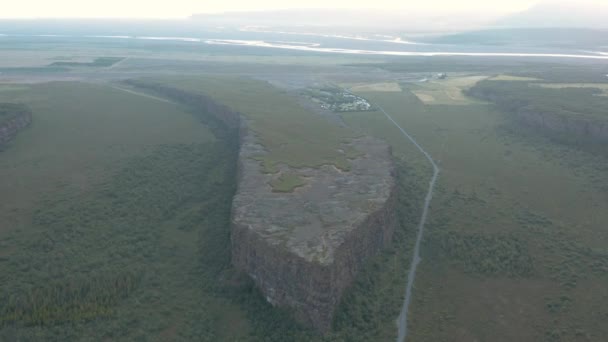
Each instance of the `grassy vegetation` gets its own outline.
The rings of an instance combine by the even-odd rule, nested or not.
[[[300,176],[290,173],[282,174],[277,178],[270,184],[275,192],[293,192],[293,190],[306,184],[305,180],[303,180]]]
[[[0,102],[8,101],[24,104],[31,108],[35,124],[18,135],[9,148],[4,150],[0,159],[0,178],[18,180],[13,182],[0,182],[0,236],[7,231],[23,228],[36,203],[43,194],[64,188],[74,194],[86,192],[98,181],[107,178],[110,172],[125,159],[144,153],[152,146],[160,143],[175,144],[203,142],[213,140],[211,133],[192,116],[184,112],[180,106],[130,94],[106,86],[72,82],[55,82],[9,88],[5,91],[0,92]]]
[[[394,246],[370,261],[337,311],[334,332],[323,338],[298,326],[286,312],[271,307],[257,291],[251,281],[231,268],[229,225],[231,198],[235,188],[236,137],[217,132],[212,140],[208,131],[193,124],[178,106],[104,87],[74,83],[56,83],[51,85],[37,85],[27,90],[14,88],[10,95],[31,104],[40,120],[35,136],[17,141],[3,156],[0,169],[6,177],[19,178],[9,172],[13,168],[24,175],[23,181],[31,182],[35,173],[43,182],[71,184],[46,188],[34,200],[24,183],[17,191],[26,195],[29,211],[9,211],[13,220],[19,216],[23,221],[0,238],[0,340],[63,340],[256,341],[361,341],[394,339],[394,318],[398,312],[407,270],[401,266],[408,263],[424,185],[423,175],[403,160],[399,164],[399,185],[406,196],[400,197],[399,216],[401,228],[397,230]],[[74,187],[78,179],[72,176],[78,165],[61,166],[63,178],[51,171],[65,160],[54,152],[58,147],[42,149],[41,140],[52,146],[62,138],[67,140],[61,147],[62,152],[86,160],[91,168],[78,172],[87,176],[86,188]],[[104,154],[106,146],[99,136],[108,135],[126,151],[111,159]],[[107,111],[91,111],[91,117],[84,117],[97,100],[112,104]],[[37,167],[18,159],[37,149]],[[136,122],[139,138],[121,134],[120,126],[129,126],[131,133]],[[69,102],[72,92],[81,102]],[[166,136],[154,128],[170,129]],[[102,170],[103,177],[90,178]],[[87,139],[80,135],[79,131],[87,131]]]
[[[423,260],[416,282],[409,340],[414,341],[515,341],[600,341],[608,332],[604,323],[608,301],[608,274],[605,261],[608,236],[603,228],[608,216],[608,196],[606,160],[539,137],[524,138],[504,129],[506,122],[502,114],[494,111],[491,106],[479,103],[467,105],[425,105],[404,86],[404,93],[371,92],[361,94],[380,105],[416,138],[441,166],[442,172],[431,208],[428,230],[423,249]],[[397,153],[422,170],[419,152],[409,146],[395,129],[380,116],[362,113],[343,116],[347,122],[389,141]]]
[[[563,83],[540,83],[486,80],[479,83],[469,90],[469,94],[483,100],[495,103],[496,107],[513,119],[510,129],[524,135],[534,135],[541,134],[555,141],[590,152],[607,156],[606,149],[606,141],[608,141],[608,133],[599,131],[608,124],[608,98],[604,88],[608,89],[606,83],[573,83],[569,86]],[[599,128],[596,133],[592,132],[594,128]]]
[[[539,81],[541,80],[537,78],[529,77],[515,76],[507,74],[503,74],[495,76],[489,78],[490,80],[499,81]]]
[[[188,91],[205,94],[228,106],[234,111],[244,114],[249,123],[249,128],[256,136],[259,143],[266,149],[267,153],[259,156],[266,172],[276,172],[276,165],[281,163],[294,167],[316,167],[329,164],[342,169],[349,169],[349,163],[341,145],[357,135],[347,128],[332,124],[322,117],[305,109],[298,104],[295,99],[267,83],[246,78],[208,77],[200,78],[184,77],[182,78],[170,78],[154,80],[146,79],[145,82],[159,82]]]
[[[340,84],[344,87],[348,87],[351,91],[356,92],[401,92],[402,90],[399,84],[395,82],[385,82],[381,83],[376,83],[368,84],[370,83],[348,84]]]
[[[530,86],[537,86],[543,88],[557,89],[578,88],[584,88],[597,89],[602,90],[603,94],[597,94],[603,96],[608,96],[608,83],[535,83]]]
[[[108,180],[94,187],[87,193],[76,197],[60,192],[48,197],[34,212],[32,225],[2,241],[3,245],[19,248],[2,262],[1,331],[2,339],[26,339],[41,335],[46,340],[80,339],[84,336],[97,339],[159,339],[208,340],[238,333],[233,331],[217,331],[223,326],[215,324],[235,308],[228,300],[215,299],[218,294],[205,292],[201,287],[214,287],[222,269],[229,265],[229,235],[228,225],[231,197],[234,186],[234,160],[227,156],[235,154],[218,143],[162,145],[144,156],[133,158]],[[229,317],[234,321],[238,321],[239,314]]]
[[[85,62],[63,61],[59,61],[51,63],[48,67],[109,67],[123,60],[125,57],[99,57],[90,62]]]
[[[479,83],[470,89],[470,94],[486,100],[494,101],[500,108],[509,112],[530,110],[531,111],[549,112],[557,116],[572,116],[603,120],[607,120],[608,97],[596,96],[602,94],[601,85],[594,87],[577,87],[576,83],[571,87],[544,85],[532,86],[527,82],[498,81],[488,80]]]
[[[410,89],[418,98],[418,99],[426,104],[451,105],[467,105],[476,101],[464,95],[464,92],[481,80],[488,78],[485,76],[450,76],[449,78],[442,80],[433,80],[426,82],[417,84],[417,86],[410,85]]]

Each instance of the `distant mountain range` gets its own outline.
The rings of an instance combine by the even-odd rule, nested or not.
[[[604,28],[608,29],[608,1],[605,3],[600,3],[596,1],[576,0],[567,1],[562,1],[542,2],[525,11],[507,16],[494,22],[491,26],[505,28],[552,28],[556,27],[581,28]]]
[[[389,29],[407,32],[453,32],[476,29],[501,28],[594,28],[608,28],[608,0],[603,4],[597,0],[553,0],[540,3],[524,11],[502,17],[496,14],[480,13],[470,13],[448,14],[439,10],[434,12],[420,12],[401,10],[321,9],[305,9],[250,12],[232,12],[213,14],[194,14],[191,19],[205,25],[226,26],[255,26],[293,28],[351,28],[384,30]]]
[[[233,27],[254,26],[295,30],[325,29],[342,30],[346,29],[357,30],[403,31],[412,32],[446,32],[478,28],[490,23],[499,17],[486,17],[473,14],[464,14],[456,16],[447,14],[396,10],[391,11],[375,9],[366,10],[356,9],[298,9],[296,10],[286,10],[251,12],[232,12],[213,14],[195,14],[190,18],[206,26],[220,26]]]
[[[517,46],[523,46],[538,47],[542,46],[587,49],[608,49],[608,29],[561,28],[510,28],[506,29],[493,29],[467,32],[447,35],[439,37],[428,38],[423,40],[430,43],[447,44],[455,44]]]

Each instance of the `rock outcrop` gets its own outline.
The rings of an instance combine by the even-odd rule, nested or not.
[[[276,306],[291,308],[299,321],[323,333],[330,329],[333,315],[344,291],[352,282],[366,260],[377,253],[391,241],[396,224],[395,208],[396,202],[396,192],[390,148],[383,142],[368,137],[352,140],[351,146],[364,154],[352,161],[351,171],[343,172],[330,165],[314,168],[292,169],[282,165],[278,174],[265,174],[257,161],[253,157],[264,153],[263,147],[256,144],[254,135],[247,135],[243,140],[240,153],[238,190],[233,202],[232,254],[234,265],[252,277],[269,302]],[[294,173],[306,181],[306,185],[288,193],[273,192],[269,182],[284,172]]]
[[[391,241],[396,225],[396,189],[394,169],[390,148],[385,142],[369,137],[357,138],[343,145],[344,151],[358,151],[358,156],[350,160],[351,166],[347,173],[330,164],[316,168],[293,168],[279,164],[277,174],[265,173],[259,160],[266,152],[263,146],[257,143],[255,133],[248,130],[247,118],[206,96],[147,82],[131,81],[130,85],[151,90],[206,113],[204,119],[207,123],[220,125],[224,131],[236,132],[240,146],[238,158],[238,184],[232,207],[232,261],[235,267],[248,274],[271,304],[291,309],[300,322],[323,333],[330,329],[333,315],[344,291],[352,282],[366,260],[377,253]],[[306,183],[292,192],[275,192],[270,184],[285,172],[298,177]]]
[[[0,103],[0,148],[9,141],[13,139],[19,131],[31,124],[32,120],[32,114],[28,107],[23,105],[8,103]]]

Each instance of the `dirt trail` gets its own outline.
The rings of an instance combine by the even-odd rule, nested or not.
[[[419,151],[423,154],[433,167],[433,175],[429,184],[428,191],[426,195],[422,215],[418,227],[418,231],[412,259],[408,275],[408,279],[406,287],[405,296],[401,312],[398,318],[398,335],[397,342],[404,342],[407,335],[408,312],[411,301],[413,286],[418,266],[421,260],[420,253],[420,247],[424,232],[425,225],[436,182],[441,171],[429,153],[425,151],[421,145],[409,134],[382,108],[376,105],[379,109],[402,133],[407,139],[417,147]]]
[[[173,103],[173,102],[167,99],[155,96],[140,92],[125,88],[124,88],[117,86],[111,86],[112,88],[126,92],[130,93],[131,94],[149,98],[168,103]]]

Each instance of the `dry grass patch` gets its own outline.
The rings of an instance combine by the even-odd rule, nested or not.
[[[604,93],[598,96],[608,96],[608,83],[535,83],[530,86],[537,86],[543,88],[555,89],[578,88],[600,89]]]
[[[398,83],[394,82],[385,82],[383,83],[357,84],[352,86],[350,89],[354,92],[400,92],[403,90]]]
[[[487,78],[487,76],[465,76],[461,77],[455,77],[442,80],[434,80],[420,84],[414,89],[412,91],[420,101],[426,104],[433,105],[467,105],[477,102],[465,96],[463,92],[473,86],[478,82]]]
[[[498,75],[491,78],[490,79],[490,80],[497,81],[540,81],[540,79],[536,78],[507,75],[501,74],[503,75]]]

